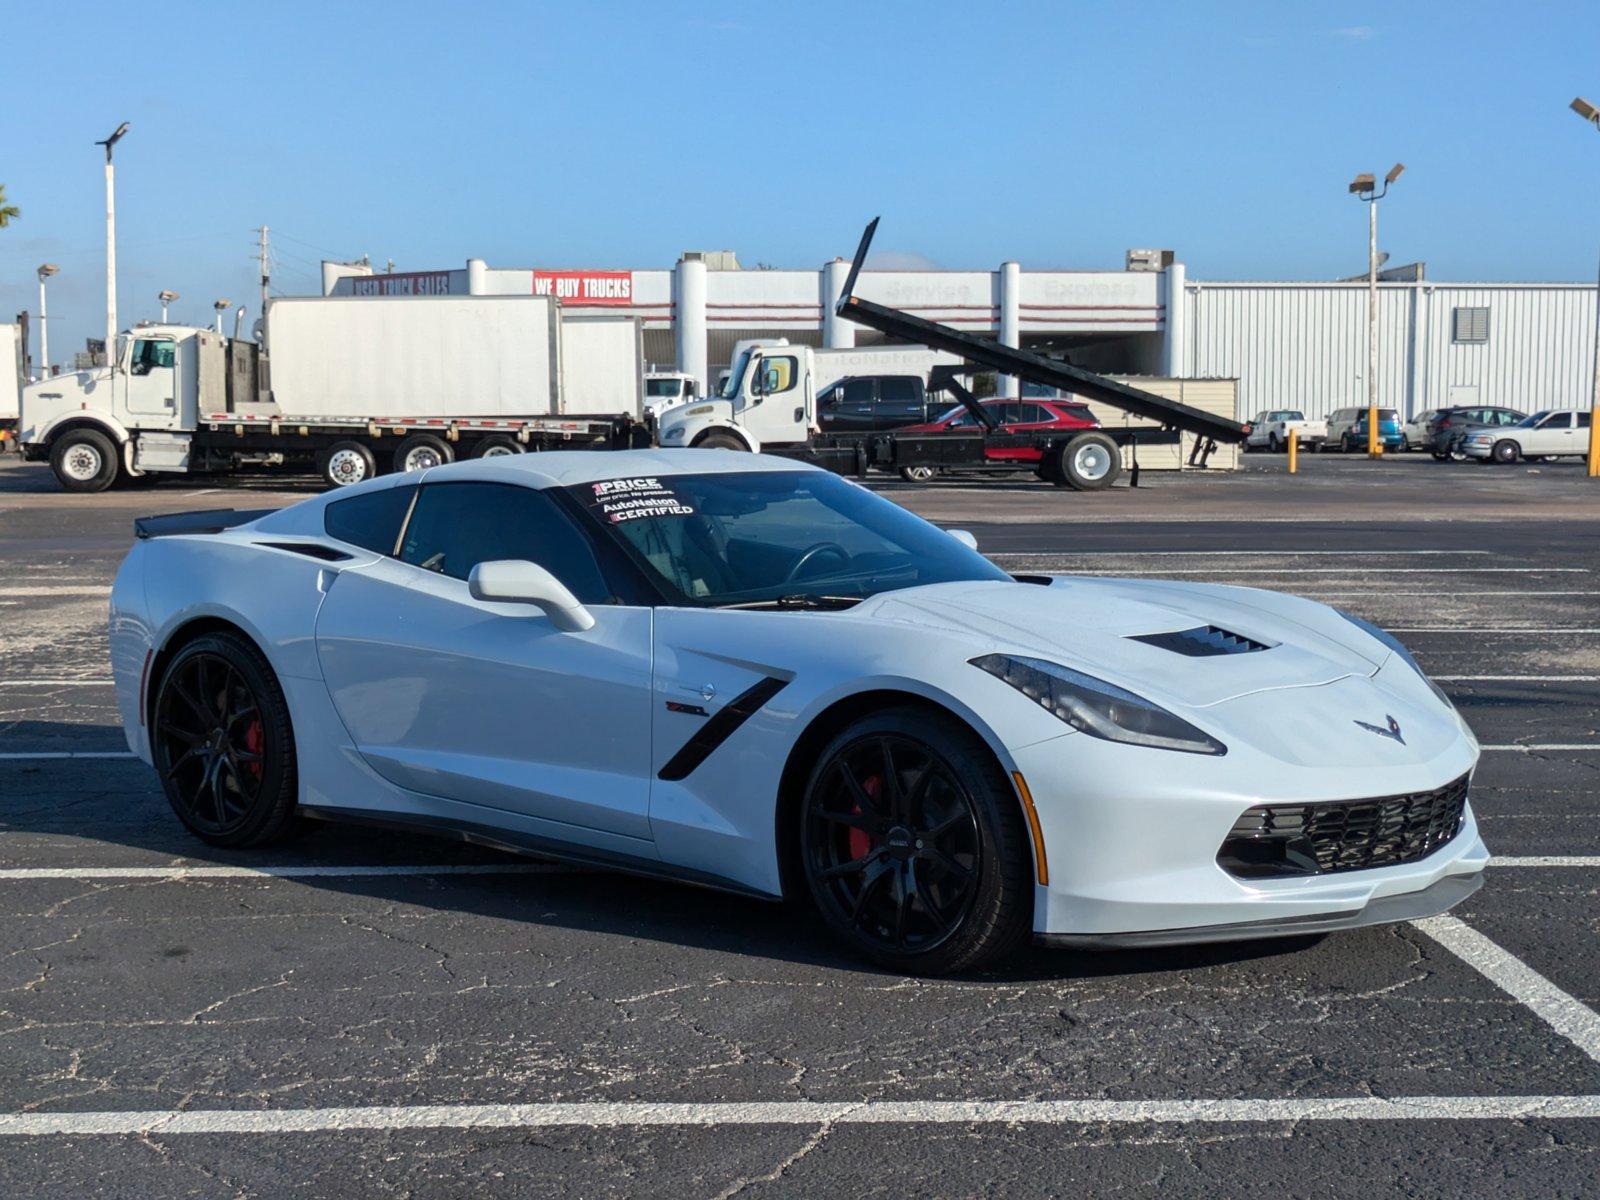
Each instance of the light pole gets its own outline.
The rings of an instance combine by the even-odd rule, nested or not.
[[[59,267],[55,264],[45,263],[36,268],[39,283],[40,367],[40,379],[49,378],[48,327],[47,323],[46,280],[59,272]]]
[[[1378,263],[1377,240],[1377,205],[1404,170],[1403,164],[1397,162],[1384,177],[1382,189],[1378,190],[1373,174],[1359,173],[1349,185],[1349,192],[1369,205],[1368,338],[1368,456],[1375,458],[1382,454],[1378,425],[1377,375],[1378,369],[1377,312],[1377,279]]]
[[[1593,372],[1589,440],[1587,462],[1587,476],[1600,478],[1600,277],[1597,277],[1596,343]],[[1600,109],[1579,96],[1572,101],[1570,107],[1585,120],[1600,129]]]
[[[106,280],[107,284],[106,349],[107,362],[113,376],[116,370],[115,347],[117,328],[114,184],[113,147],[129,130],[129,122],[122,122],[108,138],[94,143],[105,147],[106,223]]]
[[[179,294],[174,291],[164,289],[158,293],[158,299],[161,305],[161,322],[165,325],[168,321],[168,304],[180,298]]]
[[[231,300],[224,298],[215,299],[213,306],[215,311],[215,332],[219,334],[223,332],[222,325],[223,317],[223,313],[231,304]]]

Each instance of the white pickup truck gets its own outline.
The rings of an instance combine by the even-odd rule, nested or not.
[[[1264,448],[1276,452],[1285,450],[1292,432],[1303,446],[1319,443],[1327,436],[1325,422],[1307,420],[1301,410],[1263,410],[1253,418],[1245,447],[1252,450]]]

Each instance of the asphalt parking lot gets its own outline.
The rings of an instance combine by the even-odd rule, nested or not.
[[[942,524],[971,529],[1007,569],[1196,578],[1302,592],[1383,624],[1403,639],[1465,713],[1485,748],[1472,799],[1495,861],[1484,889],[1447,917],[1314,939],[1195,949],[1085,954],[1032,951],[1000,973],[932,982],[888,976],[840,955],[801,911],[399,835],[329,827],[267,855],[214,852],[183,833],[147,768],[126,755],[108,684],[103,609],[136,513],[291,503],[310,485],[179,484],[87,497],[60,494],[43,467],[0,462],[0,1136],[0,1175],[7,1196],[767,1195],[771,1194],[996,1195],[1595,1195],[1600,1159],[1600,487],[1575,464],[1507,468],[1314,456],[1290,479],[1278,459],[1252,456],[1240,474],[1145,478],[1145,487],[1080,496],[1030,482],[882,484],[884,493]]]

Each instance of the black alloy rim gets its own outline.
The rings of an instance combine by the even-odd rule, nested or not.
[[[260,793],[264,773],[265,739],[258,698],[240,672],[224,656],[199,652],[183,660],[165,682],[158,704],[155,723],[156,765],[176,802],[193,825],[213,835],[233,832],[248,818]]]
[[[829,761],[808,798],[802,849],[813,886],[852,931],[884,950],[895,954],[924,953],[942,944],[959,929],[973,903],[979,879],[981,840],[974,802],[945,761],[922,743],[895,735],[872,735],[848,744]]]

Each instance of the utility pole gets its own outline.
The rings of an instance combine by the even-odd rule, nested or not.
[[[1596,338],[1592,385],[1589,437],[1587,457],[1587,475],[1592,478],[1600,477],[1600,277],[1597,278],[1596,307]],[[1600,109],[1579,96],[1571,102],[1571,109],[1596,128],[1600,128]]]
[[[169,303],[180,298],[179,294],[169,289],[165,289],[158,293],[158,299],[161,305],[161,323],[164,325],[168,323],[168,309]]]
[[[264,224],[259,230],[260,302],[259,312],[264,317],[266,311],[269,295],[270,270],[269,253],[269,228]]]
[[[1377,240],[1377,205],[1404,170],[1403,164],[1397,162],[1384,178],[1382,190],[1378,190],[1374,176],[1369,173],[1358,174],[1349,185],[1349,192],[1369,205],[1368,335],[1368,360],[1367,381],[1368,403],[1367,426],[1367,452],[1370,458],[1380,457],[1382,452],[1378,413],[1378,349],[1377,316],[1378,297],[1377,282],[1378,263]]]
[[[117,303],[116,284],[114,181],[113,147],[128,132],[129,122],[123,122],[107,139],[94,143],[105,148],[106,227],[106,273],[107,295],[106,328],[106,351],[107,363],[114,376],[116,368]]]
[[[41,362],[40,367],[40,379],[49,378],[48,329],[46,303],[46,280],[59,272],[59,267],[55,264],[47,263],[39,265],[37,272],[39,287],[39,333]]]

